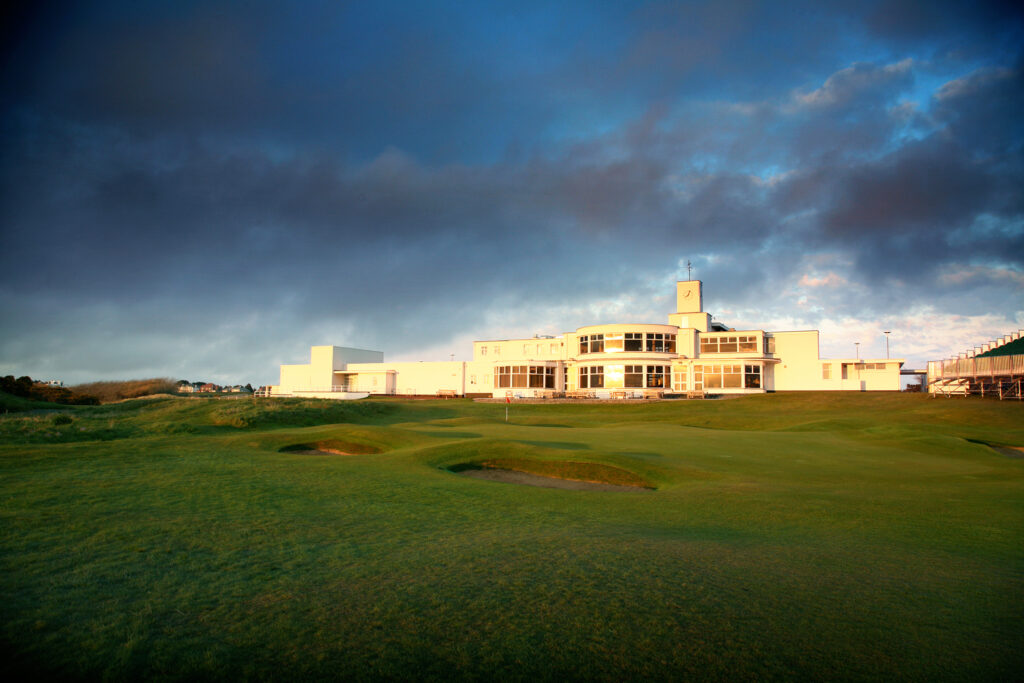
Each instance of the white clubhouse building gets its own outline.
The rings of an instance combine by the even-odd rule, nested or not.
[[[561,396],[603,398],[618,398],[804,390],[899,391],[901,359],[820,359],[818,330],[773,332],[731,329],[715,321],[703,310],[701,281],[695,280],[677,282],[677,312],[668,315],[668,324],[608,324],[588,326],[557,336],[473,342],[473,361],[384,363],[383,352],[332,346],[313,346],[310,364],[280,366],[280,384],[269,388],[268,395],[334,398],[360,398],[371,394],[532,398]]]

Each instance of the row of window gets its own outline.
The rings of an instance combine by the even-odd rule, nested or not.
[[[649,352],[662,353],[675,353],[676,347],[676,339],[673,333],[647,333],[635,332],[628,333],[583,335],[579,337],[579,353]]]
[[[721,388],[761,388],[761,365],[721,364],[713,365],[694,365],[694,386],[695,390]]]
[[[676,336],[671,333],[635,333],[583,335],[579,337],[579,353],[651,352],[656,353],[676,353]],[[758,352],[758,336],[738,335],[732,336],[701,337],[700,342],[700,354],[723,353]],[[522,354],[558,354],[561,344],[553,342],[549,344],[523,344]],[[766,336],[766,353],[775,353],[774,338]],[[884,369],[884,364],[859,364],[857,369]],[[501,345],[494,345],[491,352],[496,356],[501,354]],[[488,356],[488,346],[481,345],[480,356]]]
[[[522,350],[523,354],[542,354],[546,353],[553,354],[558,354],[561,344],[556,342],[552,342],[548,344],[540,343],[532,344],[523,344]],[[488,347],[482,344],[479,350],[481,356],[488,356]],[[493,355],[501,355],[501,345],[493,345]]]
[[[758,336],[719,336],[717,337],[702,337],[700,341],[700,354],[717,353],[758,352]]]
[[[500,366],[495,368],[495,386],[499,388],[540,388],[555,389],[555,368],[542,366]]]
[[[659,365],[631,365],[619,366],[611,365],[609,366],[595,366],[579,368],[579,389],[585,389],[611,387],[638,388],[665,388],[670,386],[670,367]]]
[[[672,380],[671,367],[662,365],[609,365],[582,367],[578,368],[578,384],[580,389],[612,388],[670,388],[674,385],[677,390],[686,390],[686,372],[676,373],[674,384]],[[693,382],[695,390],[723,388],[761,388],[762,367],[758,365],[730,364],[693,365]],[[555,367],[519,365],[515,366],[500,366],[495,368],[495,388],[532,388],[555,389]],[[827,371],[828,365],[823,365],[823,373],[828,379]]]

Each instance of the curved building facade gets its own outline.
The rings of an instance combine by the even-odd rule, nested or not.
[[[714,322],[704,310],[700,280],[677,282],[676,312],[669,314],[667,324],[614,323],[585,326],[561,335],[473,342],[473,361],[385,363],[380,352],[334,347],[313,347],[311,364],[281,366],[281,384],[270,388],[270,395],[305,395],[351,397],[363,394],[480,396],[525,398],[563,396],[617,398],[705,394],[754,393],[782,390],[899,390],[902,359],[820,359],[817,330],[770,332],[761,329],[735,330]]]

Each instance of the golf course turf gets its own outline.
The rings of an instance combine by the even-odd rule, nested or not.
[[[47,412],[26,403],[0,418],[2,673],[74,679],[416,679],[1013,680],[1024,670],[1024,459],[1007,456],[1024,443],[1024,405],[977,399],[930,399],[923,395],[793,393],[713,401],[511,406],[508,424],[504,405],[465,401],[152,399]],[[456,475],[471,467],[635,488],[635,492],[571,490],[509,484]]]

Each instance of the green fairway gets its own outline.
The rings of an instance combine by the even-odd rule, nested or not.
[[[1024,446],[1024,405],[983,400],[934,399],[912,394],[776,394],[726,400],[635,404],[512,405],[507,424],[504,405],[455,401],[358,401],[160,399],[0,416],[0,467],[3,656],[0,671],[86,679],[502,678],[523,679],[756,679],[1011,680],[1024,670],[1024,459],[1011,458],[985,445]],[[544,473],[614,473],[637,491],[560,490],[477,480],[450,471],[489,460]],[[310,454],[317,444],[357,455]]]

